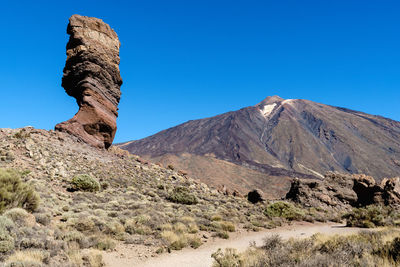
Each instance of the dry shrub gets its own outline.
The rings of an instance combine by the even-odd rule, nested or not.
[[[318,234],[306,239],[291,239],[284,241],[277,235],[275,235],[265,238],[263,247],[257,248],[253,247],[238,255],[234,250],[226,250],[224,253],[220,250],[213,254],[214,262],[214,266],[239,266],[243,267],[274,266],[381,266],[400,266],[400,244],[399,231],[395,230],[385,230],[378,232],[362,232],[347,236],[327,236]]]
[[[43,263],[49,259],[49,255],[47,252],[40,250],[26,250],[24,251],[18,251],[14,253],[14,254],[7,258],[6,262],[6,266],[42,266]]]
[[[40,200],[39,194],[28,184],[21,181],[21,173],[15,170],[11,169],[0,169],[0,213],[4,212],[5,210],[18,207],[23,208],[31,212],[36,210],[38,208]]]
[[[223,253],[221,249],[219,249],[214,253],[210,256],[214,259],[213,267],[241,267],[243,264],[243,260],[242,260],[240,255],[238,254],[236,249],[228,248],[227,247]]]
[[[12,208],[14,209],[7,210],[3,215],[6,217],[10,218],[13,222],[19,226],[30,226],[34,225],[35,221],[35,217],[31,214],[30,214],[25,210],[21,208]]]
[[[170,249],[176,250],[180,250],[188,245],[188,239],[186,234],[177,234],[171,231],[162,231],[161,233],[161,237]]]
[[[106,236],[101,236],[103,237],[99,237],[96,246],[96,248],[100,250],[113,250],[116,246],[116,242],[112,239],[111,238]]]

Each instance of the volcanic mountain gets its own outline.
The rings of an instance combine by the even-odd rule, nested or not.
[[[185,170],[191,175],[206,183],[216,186],[224,185],[231,189],[235,189],[245,193],[248,189],[259,188],[270,197],[280,197],[288,190],[291,178],[322,178],[326,171],[337,171],[343,173],[362,173],[373,176],[380,180],[386,177],[392,177],[400,175],[400,122],[348,109],[331,106],[300,99],[283,99],[277,96],[272,96],[255,105],[209,118],[190,121],[143,139],[120,144],[118,146],[152,161],[170,164],[177,168]]]

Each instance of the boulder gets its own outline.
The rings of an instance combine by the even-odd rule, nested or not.
[[[381,186],[384,190],[384,200],[386,205],[391,205],[400,204],[400,177],[394,177],[396,178],[392,178],[388,179],[386,178],[382,181]]]
[[[259,189],[255,189],[251,191],[247,194],[248,201],[249,201],[254,204],[258,203],[259,202],[263,202],[264,200],[262,196],[263,196],[263,192]]]
[[[118,105],[121,93],[120,88],[122,81],[119,70],[119,51],[120,43],[117,35],[111,27],[99,19],[77,15],[73,15],[69,20],[67,32],[70,36],[67,46],[67,58],[63,73],[62,84],[67,94],[75,98],[80,109],[73,118],[67,121],[60,123],[55,126],[56,130],[68,133],[93,146],[100,148],[107,148],[111,146],[117,129],[116,121],[118,114]]]
[[[381,187],[377,184],[376,183],[373,177],[367,176],[362,174],[360,175],[353,175],[353,189],[354,191],[357,195],[357,201],[358,205],[364,206],[376,203],[383,203],[382,195],[381,192],[383,191]]]

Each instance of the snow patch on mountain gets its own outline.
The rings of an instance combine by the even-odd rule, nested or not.
[[[262,113],[264,117],[267,117],[273,110],[277,104],[275,103],[267,105],[266,105],[261,109],[261,113]]]

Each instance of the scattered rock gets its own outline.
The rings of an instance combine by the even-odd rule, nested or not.
[[[107,148],[111,146],[117,129],[116,122],[118,114],[118,105],[121,93],[120,88],[122,81],[119,70],[119,51],[120,43],[117,35],[110,27],[100,19],[76,15],[70,17],[67,33],[71,36],[67,45],[67,59],[62,80],[62,85],[69,96],[76,98],[79,109],[78,113],[71,119],[56,125],[55,129],[59,131],[66,132],[93,146],[100,148]]]

